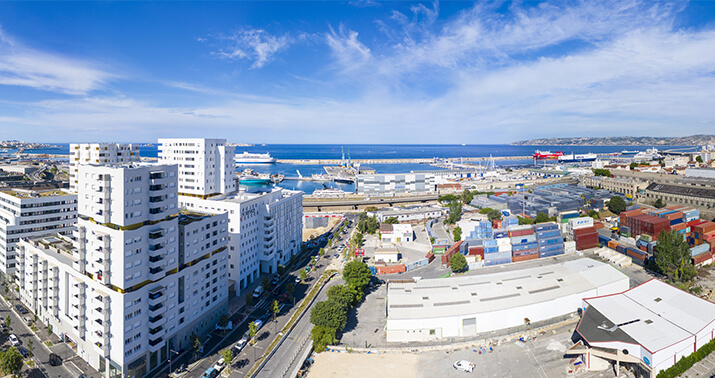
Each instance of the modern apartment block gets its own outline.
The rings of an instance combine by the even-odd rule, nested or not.
[[[229,221],[229,284],[234,286],[236,291],[243,290],[263,273],[270,274],[275,273],[279,265],[286,265],[292,256],[299,252],[302,239],[302,192],[275,188],[266,193],[252,193],[240,192],[229,195],[216,196],[206,199],[179,195],[179,206],[195,211],[211,213],[227,213]]]
[[[356,190],[357,194],[368,196],[389,196],[414,193],[435,193],[437,188],[435,175],[431,173],[408,173],[404,174],[360,174],[356,176]]]
[[[74,238],[56,235],[24,239],[19,244],[18,274],[21,300],[72,347],[78,355],[107,377],[139,377],[152,376],[155,369],[170,357],[171,350],[189,349],[191,335],[208,333],[228,307],[228,255],[226,245],[228,238],[228,218],[226,214],[207,214],[180,212],[177,205],[177,167],[173,165],[125,165],[111,166],[81,165],[78,171],[78,228]]]
[[[79,165],[105,165],[138,162],[140,159],[138,146],[132,144],[110,143],[82,143],[80,144],[70,144],[70,170],[69,174],[70,178],[70,191],[75,192],[77,191],[78,178],[77,177]]]
[[[16,272],[17,257],[16,244],[23,238],[56,233],[67,235],[72,234],[77,220],[77,195],[58,190],[35,191],[30,190],[15,189],[0,191],[0,269],[4,274],[11,275]]]
[[[205,198],[220,194],[227,194],[236,191],[236,182],[234,173],[235,163],[234,159],[235,153],[235,148],[226,146],[226,139],[186,138],[177,138],[175,139],[159,139],[160,147],[159,155],[161,164],[178,164],[179,170],[179,185],[178,190],[181,195]]]

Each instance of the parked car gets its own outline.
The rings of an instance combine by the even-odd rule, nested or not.
[[[254,323],[256,327],[257,331],[260,330],[264,323],[263,320],[259,319],[258,319],[254,321]]]
[[[16,346],[15,347],[20,345],[20,341],[19,340],[16,336],[17,335],[12,334],[10,335],[9,335],[8,339],[11,343],[12,346]]]
[[[288,294],[287,293],[283,293],[279,298],[278,301],[281,303],[285,302],[288,298]]]
[[[301,281],[300,277],[296,277],[295,279],[295,283],[300,283]]]
[[[276,285],[279,281],[280,277],[277,274],[272,277],[271,284]]]
[[[216,324],[216,330],[222,330],[220,331],[226,330],[230,330],[233,328],[233,324],[232,321],[229,320],[226,326],[227,327],[222,327],[218,324]]]
[[[202,378],[214,378],[218,376],[219,374],[219,372],[213,367],[211,367],[205,371],[201,377]]]
[[[62,364],[62,358],[58,355],[54,353],[50,353],[49,358],[49,364],[52,366],[58,366]]]
[[[20,346],[18,347],[17,348],[18,352],[24,357],[22,358],[27,358],[29,355],[29,353],[24,347]]]
[[[220,373],[225,367],[226,366],[224,358],[222,356],[213,366],[213,368],[217,370]]]
[[[341,256],[339,254],[335,254],[334,253],[333,258],[337,259]]]
[[[236,354],[240,353],[241,351],[247,344],[250,338],[248,333],[245,333],[241,339],[234,345],[235,353]]]
[[[454,363],[453,366],[456,370],[460,370],[461,371],[470,373],[473,372],[473,371],[476,366],[475,364],[469,361],[465,360],[459,360]]]
[[[29,326],[33,323],[33,320],[31,318],[27,317],[24,317],[22,318],[26,325]]]
[[[259,298],[263,295],[264,291],[263,286],[259,286],[255,288],[253,292],[253,298]]]

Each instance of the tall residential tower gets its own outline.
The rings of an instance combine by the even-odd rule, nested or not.
[[[215,195],[233,193],[236,189],[236,181],[234,173],[235,164],[234,160],[235,148],[226,146],[226,139],[186,138],[179,138],[175,139],[159,139],[160,147],[159,157],[162,164],[178,164],[179,170],[179,185],[178,190],[181,195],[207,198]]]

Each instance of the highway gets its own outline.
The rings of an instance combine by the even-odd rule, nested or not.
[[[436,194],[433,194],[431,195],[424,195],[404,197],[381,197],[371,198],[366,200],[362,199],[336,199],[314,200],[304,200],[303,205],[305,207],[319,207],[342,206],[372,205],[379,204],[383,204],[387,203],[391,205],[396,203],[415,202],[419,202],[436,201],[440,195]]]

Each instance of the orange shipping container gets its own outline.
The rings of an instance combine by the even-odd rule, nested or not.
[[[513,256],[512,258],[512,262],[517,262],[531,260],[537,259],[539,258],[539,254],[537,253],[535,254],[523,255],[517,256]]]
[[[616,250],[618,245],[619,244],[615,241],[611,240],[612,241],[608,241],[608,247],[614,250]]]
[[[715,223],[708,221],[707,221],[693,227],[693,231],[698,233],[701,234],[705,234],[715,230]]]

